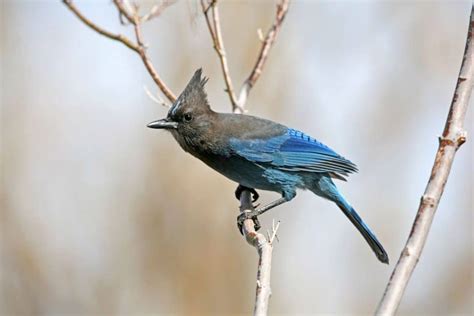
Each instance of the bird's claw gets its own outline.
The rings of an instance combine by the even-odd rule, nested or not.
[[[258,193],[254,188],[250,188],[240,185],[236,188],[235,192],[235,196],[239,201],[243,191],[246,190],[250,191],[252,195],[252,202],[256,202],[259,198],[259,194]]]
[[[245,211],[247,212],[242,212],[237,218],[237,225],[239,230],[242,235],[243,233],[243,224],[245,220],[249,219],[253,220],[254,224],[254,228],[257,232],[261,227],[257,217],[258,213],[259,212],[251,211]],[[248,190],[252,195],[252,203],[256,202],[259,198],[259,194],[257,192],[254,188],[249,188],[242,185],[239,185],[235,191],[235,196],[239,201],[241,196],[241,195],[244,190]],[[261,204],[256,204],[258,205],[256,205],[252,207],[256,208]]]
[[[243,224],[245,220],[249,219],[253,220],[254,224],[254,228],[257,232],[261,227],[261,226],[257,216],[254,211],[247,211],[239,214],[239,215],[237,218],[237,225],[240,232],[243,236]]]
[[[259,195],[257,191],[256,190],[252,188],[250,191],[252,195],[252,202],[255,202],[259,199]]]

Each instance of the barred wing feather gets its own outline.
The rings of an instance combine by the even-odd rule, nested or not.
[[[285,134],[265,139],[248,139],[242,140],[234,138],[230,139],[230,145],[233,153],[258,164],[270,164],[281,170],[292,171],[302,171],[324,173],[336,173],[346,175],[353,172],[357,172],[357,168],[355,164],[341,156],[325,145],[313,138],[299,131],[292,129],[288,129]]]

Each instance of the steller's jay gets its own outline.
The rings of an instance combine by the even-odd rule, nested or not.
[[[258,227],[257,216],[272,208],[291,200],[296,196],[296,189],[307,189],[319,196],[334,202],[355,226],[365,239],[379,260],[384,263],[389,263],[388,256],[383,247],[369,228],[339,192],[332,179],[345,180],[344,176],[357,171],[357,166],[315,139],[299,131],[271,121],[248,115],[215,112],[210,108],[204,88],[207,78],[201,78],[202,70],[198,69],[195,73],[189,83],[170,109],[166,118],[152,122],[147,127],[168,130],[184,150],[202,161],[215,170],[239,184],[235,194],[238,199],[243,189],[251,190],[255,201],[259,197],[255,189],[269,190],[281,193],[282,197],[251,212],[243,212],[238,218],[240,228],[245,219],[252,218]]]

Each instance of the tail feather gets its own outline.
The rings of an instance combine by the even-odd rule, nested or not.
[[[379,260],[380,261],[387,264],[389,263],[389,259],[387,254],[383,247],[376,237],[371,231],[370,229],[363,221],[357,213],[346,201],[342,199],[342,200],[335,202],[343,212],[359,231],[367,242]]]
[[[329,174],[329,176],[322,176],[315,179],[313,177],[310,181],[308,187],[312,192],[328,200],[335,202],[338,206],[359,231],[367,242],[379,260],[384,263],[388,264],[389,260],[388,256],[382,245],[380,243],[367,225],[363,221],[356,212],[349,204],[340,193],[334,183]]]

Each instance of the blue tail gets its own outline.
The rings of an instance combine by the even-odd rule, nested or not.
[[[370,229],[363,221],[354,209],[340,196],[339,200],[335,202],[347,217],[354,225],[359,231],[367,242],[379,260],[380,261],[387,264],[389,263],[389,259],[387,254],[380,242],[377,240],[376,236],[372,233]]]
[[[383,247],[368,227],[352,207],[339,192],[336,186],[329,176],[322,176],[310,182],[310,186],[308,188],[316,194],[331,201],[335,202],[347,217],[359,231],[367,242],[377,257],[380,261],[387,264],[390,262],[387,254]]]

